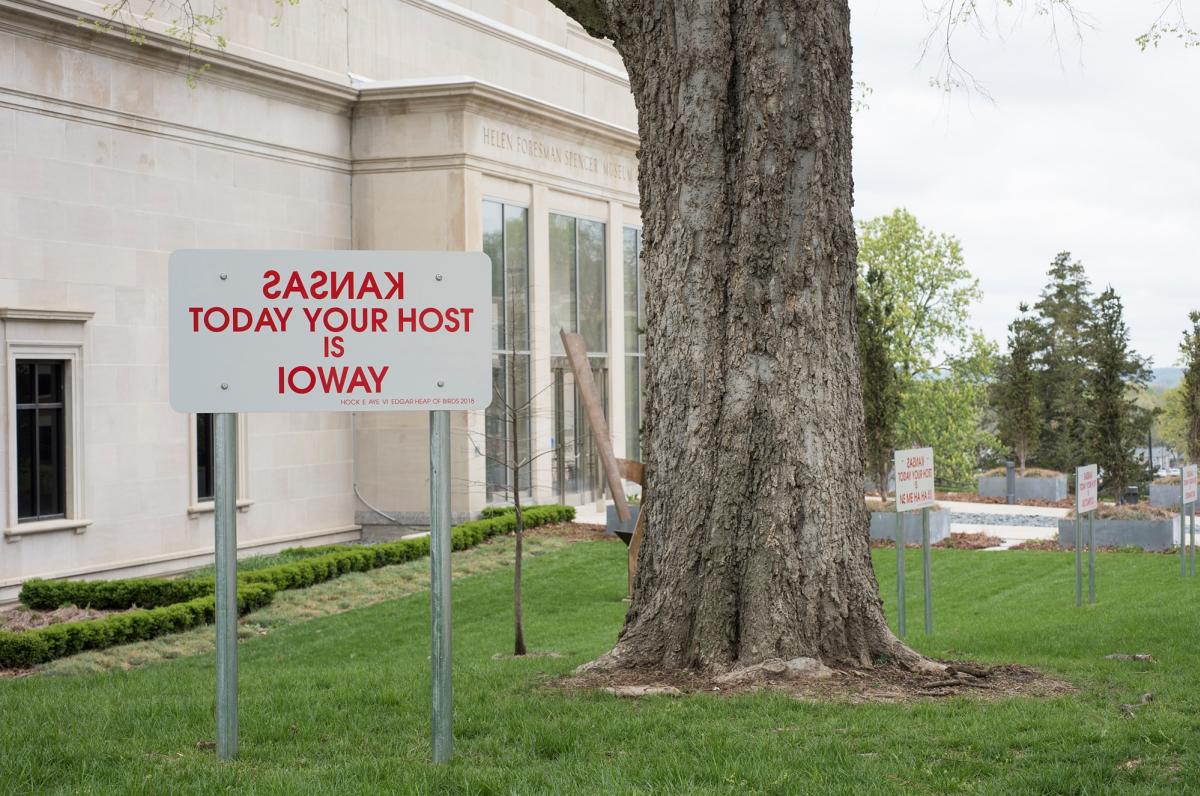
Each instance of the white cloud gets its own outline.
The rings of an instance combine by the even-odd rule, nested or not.
[[[1060,47],[1051,40],[1044,17],[999,13],[1003,35],[962,30],[954,41],[955,55],[987,89],[995,102],[961,91],[947,99],[928,83],[937,68],[937,54],[917,64],[929,25],[917,0],[851,0],[856,79],[872,87],[868,109],[855,114],[855,217],[868,218],[904,205],[927,227],[957,236],[985,294],[973,321],[992,339],[1003,340],[1019,300],[1036,301],[1052,257],[1064,248],[1083,261],[1097,290],[1111,283],[1123,297],[1135,347],[1159,366],[1173,365],[1189,309],[1200,309],[1200,52],[1169,43],[1143,54],[1134,41],[1159,11],[1158,3],[1098,0],[1086,4],[1097,29],[1084,31],[1082,43],[1060,25]]]

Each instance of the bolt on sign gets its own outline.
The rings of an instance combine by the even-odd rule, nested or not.
[[[169,265],[170,396],[174,409],[191,412],[305,411],[368,411],[482,409],[491,403],[491,263],[482,252],[180,250],[171,255]]]
[[[896,491],[896,510],[900,512],[927,508],[935,505],[934,464],[932,447],[897,451],[895,453]]]
[[[1198,499],[1198,486],[1200,486],[1200,468],[1196,465],[1188,465],[1182,469],[1182,501],[1184,504],[1195,503]]]
[[[1077,468],[1076,485],[1076,513],[1080,515],[1098,509],[1098,466],[1094,464]]]

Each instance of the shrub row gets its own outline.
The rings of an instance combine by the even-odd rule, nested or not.
[[[85,581],[31,579],[25,583],[19,596],[20,602],[32,610],[52,610],[66,604],[103,610],[122,610],[132,607],[153,608],[187,601],[212,594],[215,587],[214,577],[206,577],[171,580],[159,578]],[[281,589],[302,588],[353,571],[361,571],[413,560],[428,554],[428,539],[423,537],[375,545],[331,545],[315,548],[289,548],[285,553],[304,550],[309,557],[239,574],[239,582],[269,582]],[[515,514],[511,509],[505,513],[460,524],[452,529],[452,543],[455,550],[465,549],[496,535],[515,531]],[[526,528],[574,519],[574,507],[546,504],[522,510]]]
[[[483,509],[480,514],[481,519],[489,519],[509,513],[515,513],[515,507],[511,506],[488,506]]]
[[[303,588],[338,577],[351,571],[363,571],[419,559],[429,554],[429,539],[427,536],[367,546],[351,545],[329,546],[327,554],[245,573],[239,577],[239,582],[269,582],[281,590]],[[451,532],[451,549],[462,550],[477,545],[489,538],[513,532],[516,528],[515,512],[511,512],[466,522],[454,527]],[[523,512],[524,525],[529,528],[574,519],[574,507],[556,505],[532,506]]]
[[[122,610],[137,604],[141,609],[99,619],[59,624],[22,632],[0,632],[0,668],[26,667],[86,650],[102,648],[177,632],[213,621],[215,607],[213,577],[175,580],[156,579],[99,581],[28,581],[21,590],[20,601],[32,609],[49,610],[68,604],[107,610]],[[363,571],[419,559],[429,554],[428,536],[375,545],[329,545],[319,555],[240,574],[238,578],[239,613],[244,614],[269,604],[276,590],[304,588],[355,571]],[[456,525],[450,533],[453,550],[467,549],[491,537],[516,531],[515,513],[511,512]],[[574,507],[550,505],[530,507],[522,513],[527,528],[574,519]]]
[[[20,632],[0,631],[0,668],[24,668],[88,650],[100,649],[182,631],[213,622],[215,615],[215,598],[212,594],[169,605],[121,613],[98,619],[56,624]],[[243,615],[269,604],[276,590],[270,583],[240,584],[237,593],[239,614]]]
[[[154,608],[193,600],[213,593],[215,586],[213,577],[171,580],[161,578],[83,581],[33,579],[25,582],[19,596],[20,602],[32,610],[53,610],[64,605],[74,605],[101,610],[123,610],[131,607]]]

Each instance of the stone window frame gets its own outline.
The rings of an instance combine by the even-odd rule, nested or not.
[[[215,503],[212,499],[201,501],[198,496],[199,479],[197,469],[198,440],[197,431],[197,413],[187,413],[186,418],[188,425],[188,450],[189,494],[186,512],[190,519],[215,512]],[[246,512],[255,502],[248,497],[249,491],[248,464],[248,436],[247,414],[237,412],[236,421],[236,506],[239,512]]]
[[[19,542],[24,536],[63,531],[85,532],[92,522],[86,515],[84,458],[84,357],[85,341],[84,324],[93,317],[93,313],[84,311],[26,310],[0,307],[0,320],[4,326],[4,344],[5,410],[7,438],[12,441],[5,455],[6,482],[5,539],[9,542]],[[19,522],[16,462],[16,366],[18,360],[60,361],[64,363],[64,423],[66,430],[64,442],[65,508],[65,518]]]

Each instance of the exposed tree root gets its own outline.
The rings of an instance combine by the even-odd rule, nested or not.
[[[1052,698],[1075,690],[1069,683],[1045,676],[1027,667],[1012,665],[989,667],[960,663],[938,664],[939,670],[910,670],[894,663],[866,668],[833,668],[808,657],[788,661],[772,660],[718,674],[694,671],[665,671],[653,669],[580,667],[574,675],[556,681],[550,686],[570,690],[600,690],[622,697],[698,694],[730,695],[770,689],[807,701],[850,703],[871,702],[900,702],[956,697],[987,699],[1018,697]]]

